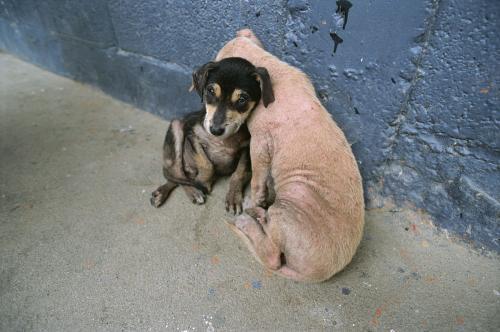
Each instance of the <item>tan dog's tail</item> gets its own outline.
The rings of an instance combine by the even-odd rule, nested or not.
[[[264,49],[264,48],[261,42],[256,36],[252,30],[248,28],[244,28],[246,29],[239,30],[236,35],[238,37],[244,37],[249,39],[250,40],[255,44],[261,48]]]

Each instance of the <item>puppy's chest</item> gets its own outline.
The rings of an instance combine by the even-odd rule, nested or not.
[[[203,149],[207,156],[210,160],[214,167],[216,172],[223,175],[226,175],[233,172],[235,168],[242,149],[248,148],[250,140],[250,136],[246,127],[229,137],[222,140],[207,133],[201,125],[194,126],[194,133],[198,138]]]
[[[231,173],[236,165],[241,149],[248,145],[248,143],[237,140],[230,142],[214,142],[209,140],[202,143],[204,149],[215,167],[216,172],[224,174]]]

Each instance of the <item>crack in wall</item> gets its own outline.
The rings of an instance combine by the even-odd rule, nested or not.
[[[105,7],[107,11],[107,15],[108,15],[112,32],[113,38],[115,43],[114,44],[118,47],[120,47],[116,32],[115,26],[109,5],[109,1],[106,1]]]
[[[409,84],[410,86],[405,94],[399,111],[395,119],[390,122],[388,125],[396,127],[393,135],[388,138],[389,145],[388,148],[389,151],[386,159],[381,165],[382,168],[393,159],[394,151],[398,143],[398,141],[401,135],[401,128],[405,121],[409,106],[409,103],[413,95],[414,90],[417,83],[422,77],[420,74],[421,70],[420,71],[421,64],[429,48],[429,42],[434,31],[435,25],[441,6],[441,0],[432,0],[431,13],[427,20],[427,22],[424,33],[420,35],[421,39],[420,43],[422,48],[422,50],[418,56],[414,63],[415,69]]]

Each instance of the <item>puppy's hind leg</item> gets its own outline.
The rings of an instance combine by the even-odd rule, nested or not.
[[[159,187],[153,192],[151,197],[150,200],[151,205],[157,208],[158,208],[163,205],[166,200],[169,196],[173,189],[174,189],[178,186],[174,183],[170,181],[167,181],[167,183]]]
[[[150,201],[151,205],[157,208],[163,205],[166,200],[169,196],[173,189],[175,189],[178,185],[172,181],[168,180],[168,176],[173,173],[175,176],[179,177],[184,175],[182,171],[182,144],[184,139],[183,126],[182,122],[178,120],[173,120],[169,125],[165,138],[163,148],[163,173],[167,181],[165,184],[157,188],[151,195]]]
[[[191,199],[192,203],[200,205],[205,203],[206,197],[206,195],[200,190],[194,187],[185,185],[181,187],[184,189],[184,190],[187,196]]]
[[[192,151],[187,151],[193,156],[191,156],[195,163],[197,170],[197,174],[194,180],[198,183],[204,186],[209,193],[211,190],[215,172],[214,167],[212,163],[205,152],[205,151],[198,139],[196,139],[191,141],[192,147]],[[188,196],[194,204],[204,204],[206,199],[205,193],[198,189],[192,186],[182,186]]]
[[[176,178],[185,178],[183,167],[183,157],[184,135],[184,125],[182,121],[175,119],[170,124],[166,134],[163,149],[163,170],[166,178],[168,174]]]

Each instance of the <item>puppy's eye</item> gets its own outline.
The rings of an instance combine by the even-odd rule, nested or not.
[[[237,99],[237,104],[239,105],[243,105],[247,102],[248,98],[245,96],[240,96],[238,100]]]
[[[215,95],[215,91],[213,87],[208,87],[207,89],[207,93],[211,96],[214,96]]]

